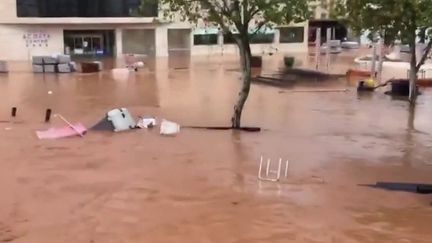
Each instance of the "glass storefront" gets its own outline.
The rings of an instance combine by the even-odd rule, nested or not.
[[[279,28],[280,34],[280,43],[300,43],[304,42],[304,27],[281,27]]]
[[[92,55],[107,56],[113,55],[114,49],[114,30],[64,30],[64,38],[65,54],[74,55]]]

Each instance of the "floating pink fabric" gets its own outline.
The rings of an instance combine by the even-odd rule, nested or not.
[[[64,138],[74,136],[79,136],[85,133],[88,130],[80,123],[78,123],[73,125],[74,127],[69,126],[61,128],[51,128],[45,131],[36,131],[37,137],[40,139],[51,139]]]

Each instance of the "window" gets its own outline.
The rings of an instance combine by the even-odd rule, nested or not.
[[[304,42],[304,28],[302,27],[281,27],[280,30],[280,43],[300,43]]]
[[[218,43],[218,34],[195,34],[194,37],[194,45],[217,45]]]
[[[274,34],[260,33],[258,33],[254,35],[250,35],[250,43],[255,44],[260,44],[273,43],[274,39]]]
[[[133,17],[138,13],[141,0],[17,0],[17,16],[20,17]],[[141,9],[141,12],[144,17],[156,17],[158,14],[158,7],[157,0],[154,0],[154,2],[149,4],[146,8]]]
[[[264,44],[269,43],[267,44],[273,43],[274,39],[274,34],[272,33],[257,33],[257,34],[249,36],[251,45],[252,44]],[[230,35],[224,35],[224,44],[236,44],[235,40],[233,36],[238,36],[238,34],[233,34],[232,36]]]
[[[235,37],[236,36],[238,36],[238,34],[234,34],[228,35],[229,34],[224,34],[224,44],[236,44]]]

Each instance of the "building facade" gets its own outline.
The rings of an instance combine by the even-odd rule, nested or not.
[[[107,56],[118,57],[128,53],[142,54],[150,56],[163,57],[180,53],[184,54],[199,55],[232,54],[238,51],[233,41],[215,28],[202,23],[197,25],[193,25],[183,22],[168,23],[161,21],[157,5],[150,4],[140,11],[143,17],[136,17],[140,0],[0,0],[0,47],[1,59],[10,60],[30,60],[33,55],[49,55],[62,53],[80,56]],[[287,52],[302,52],[307,51],[308,36],[308,22],[299,24],[279,27],[275,29],[267,29],[258,34],[252,41],[252,52],[257,53],[272,53],[276,51]]]
[[[313,13],[312,15],[312,19],[318,20],[319,19],[328,19],[330,16],[330,9],[333,4],[333,1],[331,0],[316,0],[309,3]]]

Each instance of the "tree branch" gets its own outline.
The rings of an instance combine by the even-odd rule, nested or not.
[[[265,22],[260,22],[258,26],[257,25],[257,29],[250,35],[254,36],[260,31],[265,24]]]
[[[236,18],[231,21],[233,21],[235,26],[240,33],[243,33],[242,13],[242,9],[241,4],[239,0],[235,0],[232,4],[232,11],[236,16]]]
[[[257,10],[251,11],[249,14],[251,20],[255,15],[259,13],[260,9],[255,9]]]
[[[416,72],[418,72],[421,67],[425,62],[428,56],[428,55],[432,48],[432,40],[429,40],[428,44],[419,63],[417,64],[416,68]]]
[[[248,29],[249,24],[252,19],[252,16],[250,15],[249,6],[249,0],[243,0],[243,5],[242,9],[243,21],[244,21],[243,26],[247,31]]]

